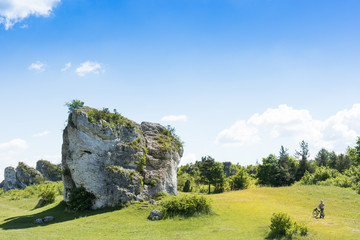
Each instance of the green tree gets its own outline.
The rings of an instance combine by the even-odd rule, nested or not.
[[[294,183],[295,181],[296,170],[297,164],[295,160],[289,156],[289,155],[287,151],[289,150],[287,149],[282,146],[281,146],[279,154],[279,156],[277,164],[276,178],[275,185],[278,186],[288,186]]]
[[[323,166],[327,166],[328,164],[329,159],[330,155],[330,153],[324,148],[322,148],[318,153],[315,158],[316,162],[316,165],[320,167]]]
[[[333,151],[329,153],[329,155],[328,166],[333,169],[336,169],[336,165],[337,165],[338,158],[337,154]]]
[[[68,113],[72,113],[73,112],[77,109],[79,109],[83,107],[84,106],[84,102],[81,101],[77,99],[73,99],[75,100],[72,100],[72,102],[68,102],[64,105],[68,107]]]
[[[298,160],[299,158],[299,165],[297,169],[296,176],[296,180],[300,180],[302,178],[306,171],[309,171],[310,166],[309,165],[308,160],[307,160],[310,155],[309,153],[308,144],[303,139],[302,142],[300,144],[300,149],[298,152],[297,149],[295,155]]]
[[[355,147],[356,153],[356,164],[359,165],[360,165],[360,137],[358,137],[357,142]]]
[[[259,165],[257,169],[257,175],[256,175],[259,181],[259,184],[264,185],[268,185],[275,186],[277,185],[276,181],[277,169],[278,171],[277,166],[278,162],[276,156],[272,154],[270,154],[267,158],[263,158],[262,160],[263,164]]]
[[[216,186],[214,187],[219,190],[219,187],[223,187],[222,186],[225,180],[225,175],[223,169],[223,164],[221,163],[215,162],[215,159],[210,156],[206,156],[208,157],[202,157],[200,164],[199,162],[200,175],[204,183],[209,185],[209,189],[208,193],[210,194],[211,190],[211,185],[212,185]]]
[[[237,190],[244,189],[248,188],[248,187],[250,183],[250,177],[245,168],[240,168],[236,174],[230,177],[230,186],[231,190]]]
[[[351,167],[352,163],[349,157],[348,156],[348,155],[343,154],[339,154],[337,158],[336,165],[336,169],[340,172],[342,173],[343,172]]]

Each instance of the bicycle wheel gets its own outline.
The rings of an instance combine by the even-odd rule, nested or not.
[[[319,211],[315,210],[312,212],[312,216],[315,218],[317,218],[318,214],[319,216]]]

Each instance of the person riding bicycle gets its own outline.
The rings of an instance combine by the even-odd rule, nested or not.
[[[325,205],[322,199],[320,203],[318,206],[318,207],[320,210],[320,218],[324,218],[324,211]]]

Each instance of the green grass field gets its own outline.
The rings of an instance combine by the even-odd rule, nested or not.
[[[110,209],[89,212],[78,215],[64,211],[64,207],[60,202],[60,196],[55,203],[39,209],[33,209],[39,199],[33,198],[18,200],[11,200],[6,197],[0,197],[0,239],[148,239],[265,239],[273,212],[286,212],[298,222],[305,223],[309,228],[309,235],[300,239],[360,239],[360,195],[349,189],[327,186],[294,186],[278,188],[256,188],[206,196],[212,200],[213,214],[188,218],[177,218],[157,221],[146,220],[152,206],[146,203],[138,203],[122,210]],[[312,210],[316,207],[321,198],[326,204],[325,219],[314,219],[311,215]],[[33,223],[36,218],[47,216],[51,215],[55,217],[54,221],[47,224],[37,225]]]

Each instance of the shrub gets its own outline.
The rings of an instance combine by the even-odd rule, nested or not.
[[[277,237],[280,236],[285,236],[289,234],[294,225],[294,222],[288,214],[284,213],[273,213],[272,217],[271,218],[271,224],[270,226],[271,234]]]
[[[158,192],[153,195],[153,199],[158,200],[159,200],[169,195],[167,194],[169,193],[163,192],[165,191],[161,191],[159,192]]]
[[[76,99],[72,100],[72,102],[69,102],[65,103],[65,106],[69,107],[68,108],[68,113],[72,113],[73,112],[77,109],[79,109],[83,107],[84,106],[84,102],[83,102],[79,100]]]
[[[54,188],[57,187],[53,184],[48,183],[50,184],[41,185],[40,191],[38,195],[42,200],[43,198],[44,205],[52,203],[55,201],[55,198],[57,194],[57,190]]]
[[[208,200],[203,196],[191,195],[184,195],[182,196],[178,196],[176,197],[174,196],[164,201],[161,206],[162,207],[161,211],[164,217],[164,218],[178,216],[176,215],[187,216],[191,216],[195,214],[208,214],[210,211],[210,204]]]
[[[337,178],[335,177],[339,176],[339,172],[338,171],[334,169],[330,169],[329,167],[318,167],[313,174],[311,174],[308,172],[306,172],[300,181],[301,184],[308,185],[317,184],[320,182],[325,181],[328,179]]]
[[[87,190],[83,187],[78,187],[80,188],[73,188],[70,192],[69,198],[67,203],[69,209],[77,212],[78,211],[84,211],[90,209],[92,205],[92,200],[94,199],[94,195],[86,191]]]
[[[241,168],[237,173],[237,174],[231,177],[230,180],[230,186],[231,190],[236,190],[245,189],[249,187],[250,183],[250,177],[245,168]]]
[[[184,187],[183,188],[183,192],[191,192],[191,186],[190,188],[191,185],[190,180],[187,180],[185,183]]]
[[[268,236],[269,239],[280,238],[285,237],[291,240],[293,236],[299,233],[302,237],[303,236],[307,235],[308,231],[308,229],[306,225],[302,224],[298,224],[286,213],[273,213],[272,218],[271,216],[270,232]]]
[[[0,188],[0,198],[4,193],[3,188]]]

